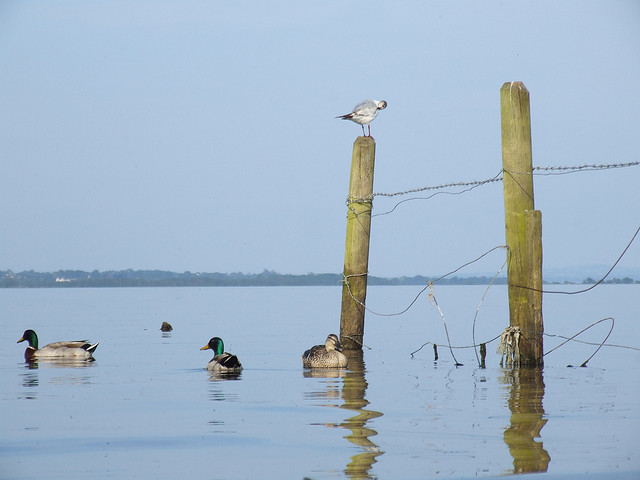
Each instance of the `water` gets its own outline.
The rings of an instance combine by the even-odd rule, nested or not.
[[[182,478],[193,475],[208,479],[250,478],[385,479],[497,477],[522,472],[547,472],[541,478],[620,478],[639,478],[640,396],[639,351],[604,346],[585,368],[578,367],[597,346],[571,343],[546,356],[543,372],[500,368],[495,341],[488,345],[487,369],[479,369],[473,349],[453,349],[459,368],[448,351],[441,314],[425,293],[405,315],[382,317],[367,313],[364,354],[351,356],[349,371],[306,372],[301,368],[300,353],[338,329],[341,292],[337,287],[255,288],[0,289],[1,327],[0,375],[2,379],[0,430],[0,479],[61,478]],[[637,325],[640,285],[607,285],[580,296],[544,296],[545,332],[567,336],[604,317],[615,317],[615,329],[606,343],[640,347]],[[82,338],[100,342],[94,362],[79,367],[40,362],[35,369],[23,363],[24,344],[15,344],[25,328],[36,329],[41,343]],[[453,346],[472,345],[472,323],[486,287],[436,287],[433,293],[444,315]],[[488,341],[508,326],[505,287],[492,287],[478,311],[475,328],[476,341]],[[200,349],[213,335],[224,338],[226,350],[237,354],[246,369],[236,379],[219,379],[203,369],[213,355]],[[417,287],[370,287],[367,305],[376,312],[391,313],[404,309],[421,289]],[[578,338],[598,343],[607,335],[609,322],[603,322]],[[437,363],[430,344],[411,356],[425,341],[439,344]],[[173,324],[174,332],[162,333],[159,329],[163,320]],[[563,340],[545,337],[545,352]]]

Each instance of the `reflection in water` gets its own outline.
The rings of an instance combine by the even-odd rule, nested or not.
[[[543,407],[544,385],[542,368],[515,368],[511,370],[505,370],[502,380],[505,384],[510,384],[511,388],[508,403],[511,413],[511,425],[504,431],[504,440],[513,459],[514,473],[546,472],[550,459],[548,452],[544,449],[542,441],[535,441],[541,438],[540,432],[548,420],[543,418],[545,413]]]
[[[38,369],[64,369],[60,376],[50,376],[48,381],[52,384],[64,385],[81,384],[91,384],[91,376],[86,374],[79,374],[75,369],[94,366],[96,362],[69,358],[44,358],[24,363],[25,370],[22,374],[22,384],[25,389],[24,394],[21,398],[30,399],[37,399],[37,394],[39,383]]]
[[[325,378],[329,380],[323,384],[324,389],[320,391],[309,392],[305,396],[312,399],[321,399],[325,401],[340,398],[345,402],[339,407],[357,412],[355,416],[348,418],[340,424],[328,424],[327,426],[343,428],[352,431],[345,438],[355,445],[362,448],[363,452],[353,456],[350,463],[346,467],[345,472],[349,478],[358,479],[371,479],[369,472],[376,461],[376,457],[384,453],[369,438],[377,435],[376,431],[366,427],[367,420],[380,417],[382,413],[364,409],[369,403],[365,398],[367,383],[365,379],[365,369],[362,350],[344,351],[348,359],[349,370],[337,369],[312,369],[303,371],[304,377]],[[325,402],[320,405],[330,405]]]
[[[23,398],[28,399],[37,399],[37,388],[39,384],[38,371],[37,373],[38,363],[27,363],[27,369],[22,374],[22,384],[25,389]]]
[[[368,420],[382,416],[382,413],[364,409],[369,403],[365,398],[366,389],[368,385],[365,378],[365,368],[362,350],[344,351],[348,358],[349,369],[345,375],[342,392],[342,396],[345,403],[340,407],[358,412],[356,416],[346,419],[339,427],[350,429],[352,433],[344,437],[354,444],[363,448],[364,452],[353,456],[345,471],[349,478],[358,479],[371,479],[369,472],[376,461],[376,457],[384,453],[368,437],[377,436],[377,432],[365,426]]]
[[[224,389],[221,382],[239,380],[241,379],[242,372],[225,373],[208,371],[210,385],[208,397],[212,402],[239,402],[239,395],[235,393],[230,393]],[[211,428],[211,433],[238,433],[234,430],[230,430],[223,418],[214,418],[208,422]],[[224,413],[217,408],[212,411],[218,416],[224,417]]]
[[[328,380],[322,384],[322,390],[319,390],[305,393],[305,398],[310,399],[317,399],[323,401],[317,405],[328,406],[334,405],[325,403],[328,400],[332,400],[341,398],[341,379],[345,377],[347,373],[347,371],[343,369],[306,369],[302,371],[305,378],[324,378]]]
[[[57,357],[46,357],[34,360],[27,363],[29,369],[48,368],[77,368],[90,367],[95,365],[95,360],[90,360],[73,358]]]
[[[209,381],[212,382],[209,394],[210,399],[214,401],[230,401],[235,402],[239,400],[237,394],[230,394],[219,386],[218,382],[239,380],[241,377],[241,372],[225,373],[209,371]]]
[[[214,382],[229,380],[238,380],[241,378],[242,372],[228,372],[208,371],[209,375],[209,381]]]

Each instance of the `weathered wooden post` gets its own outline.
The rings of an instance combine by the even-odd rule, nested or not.
[[[343,347],[348,350],[361,349],[364,335],[365,300],[366,296],[373,185],[375,153],[375,140],[371,137],[360,136],[355,140],[353,148],[349,194],[347,202],[347,223],[341,315],[340,330],[340,341]]]
[[[541,212],[534,210],[533,180],[529,93],[522,82],[506,82],[501,89],[501,119],[506,242],[508,250],[508,262],[507,266],[510,319],[510,327],[520,327],[521,333],[519,348],[520,365],[536,366],[543,364],[542,275]]]

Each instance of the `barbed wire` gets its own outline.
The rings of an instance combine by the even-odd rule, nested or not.
[[[575,166],[561,166],[539,167],[533,167],[534,175],[539,175],[543,176],[548,175],[562,175],[584,171],[604,170],[618,168],[625,168],[640,165],[640,160],[635,162],[611,164],[598,164]],[[550,173],[534,173],[537,171],[544,171]]]
[[[414,188],[402,191],[389,193],[381,192],[375,192],[367,198],[360,199],[363,201],[370,200],[376,197],[385,197],[390,198],[398,196],[437,190],[443,190],[448,188],[467,187],[467,190],[460,192],[448,193],[457,195],[478,187],[503,180],[504,168],[499,173],[492,177],[482,180],[452,182],[439,185]],[[575,166],[541,166],[533,167],[531,174],[540,176],[563,175],[580,172],[622,168],[626,168],[640,165],[640,161],[621,163],[609,164],[587,164]],[[530,174],[530,172],[516,172],[510,171],[511,174]],[[430,198],[434,195],[426,198]]]
[[[433,190],[438,190],[455,187],[470,187],[474,188],[494,182],[502,181],[502,170],[493,177],[488,179],[477,181],[455,182],[434,186],[430,186],[415,188],[403,191],[391,193],[374,192],[371,197],[392,197]]]
[[[389,211],[373,215],[370,209],[366,212],[371,216],[386,215],[391,213],[401,204],[410,200],[428,199],[440,194],[459,195],[484,185],[502,181],[506,172],[512,175],[528,174],[545,176],[554,175],[564,175],[572,173],[619,168],[625,168],[640,165],[640,161],[634,162],[611,164],[588,164],[576,166],[561,166],[533,167],[532,172],[517,172],[502,170],[494,176],[485,180],[461,182],[453,182],[441,185],[421,187],[393,193],[375,192],[365,198],[348,198],[346,204],[352,210],[351,203],[368,203],[372,206],[373,198],[378,197],[386,197],[390,198],[398,196],[438,190],[427,197],[415,197],[400,201]],[[487,344],[501,337],[497,336],[487,342],[476,345],[475,338],[475,326],[478,313],[486,295],[505,265],[504,263],[488,286],[476,310],[473,321],[473,345],[466,347],[456,347],[451,345],[444,314],[438,304],[433,291],[433,284],[469,265],[478,261],[496,249],[507,247],[502,245],[491,249],[475,259],[428,283],[418,293],[405,309],[395,313],[383,313],[375,312],[354,296],[349,281],[350,277],[367,276],[368,272],[343,276],[343,283],[347,288],[349,294],[353,300],[367,311],[375,315],[387,317],[401,315],[407,312],[427,289],[430,289],[429,299],[438,309],[442,318],[449,348],[456,366],[463,365],[458,362],[453,353],[453,348],[473,348],[478,361],[481,366],[476,347],[480,346],[482,355]],[[613,346],[638,350],[638,348],[615,345],[609,345],[605,343],[612,331],[614,321],[612,317],[608,317],[592,324],[571,337],[561,337],[567,340],[543,355],[546,355],[570,341],[585,343],[574,338],[595,325],[606,320],[611,320],[612,326],[605,339],[599,343],[596,350],[581,366],[586,366],[587,362],[604,346]],[[574,292],[538,290],[543,293],[555,293],[574,294],[585,293],[602,283],[613,270],[627,251],[640,231],[640,226],[624,250],[610,269],[603,277],[588,288]],[[433,344],[435,350],[437,346],[431,342],[427,342],[411,354],[411,358],[426,345]],[[456,192],[449,192],[441,191],[448,188],[464,188]],[[515,286],[526,289],[537,290],[526,286]]]

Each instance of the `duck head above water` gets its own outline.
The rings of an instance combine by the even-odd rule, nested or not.
[[[224,352],[224,344],[221,338],[217,337],[214,337],[209,340],[208,344],[201,348],[200,350],[205,350],[209,349],[213,350],[215,356],[220,355]]]
[[[335,350],[341,352],[343,351],[343,347],[341,345],[338,337],[334,334],[329,334],[325,342],[325,347],[327,351]]]
[[[25,331],[24,332],[22,336],[17,342],[18,343],[22,343],[20,342],[26,341],[28,342],[30,347],[37,350],[38,348],[38,339],[37,335],[34,330],[29,329]]]

